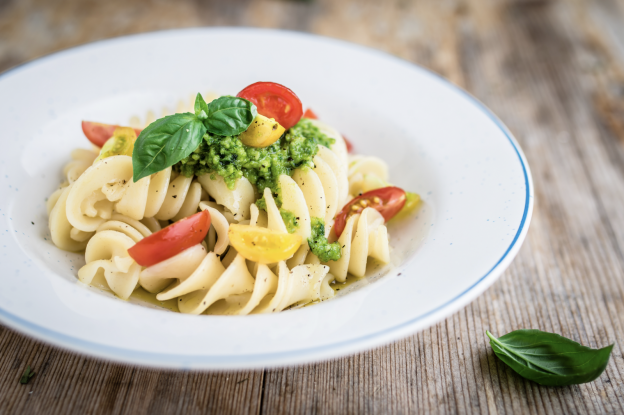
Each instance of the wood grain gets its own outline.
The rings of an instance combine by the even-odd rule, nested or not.
[[[621,346],[624,341],[624,93],[624,4],[615,0],[430,0],[208,1],[88,1],[0,0],[0,70],[57,50],[103,38],[174,27],[240,25],[283,28],[313,32],[379,48],[436,71],[466,89],[492,108],[517,136],[530,163],[537,193],[532,226],[520,254],[497,283],[466,308],[431,328],[386,347],[319,364],[254,372],[204,373],[147,370],[98,361],[56,349],[0,327],[0,413],[117,414],[202,413],[302,414],[325,413],[533,413],[624,413],[624,363]],[[556,332],[595,348],[616,342],[610,363],[601,377],[592,383],[562,388],[545,388],[522,379],[496,359],[484,335],[486,328],[498,335],[520,328],[535,328]],[[26,365],[33,365],[36,375],[27,386],[18,383]]]

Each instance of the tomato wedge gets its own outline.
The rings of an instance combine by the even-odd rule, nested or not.
[[[139,265],[147,267],[158,263],[170,258],[191,247],[201,242],[207,234],[211,223],[211,217],[207,210],[195,214],[179,221],[143,239],[127,250],[129,254]]]
[[[121,126],[94,122],[88,121],[82,121],[82,129],[86,137],[95,145],[101,147],[105,144],[108,139],[112,137],[114,132],[116,128]],[[137,136],[138,137],[142,129],[133,128]]]
[[[354,149],[353,145],[343,134],[342,136],[345,142],[347,150],[348,153],[352,153]]]
[[[294,92],[285,86],[271,82],[257,82],[248,86],[239,92],[236,96],[248,100],[255,104],[259,114],[269,118],[273,118],[286,129],[293,127],[301,119],[303,112],[302,104],[300,100]]]
[[[292,257],[302,243],[302,236],[295,234],[290,234],[255,226],[235,224],[230,224],[228,232],[230,243],[236,250],[241,255],[246,259],[265,264],[275,263]]]
[[[393,219],[402,219],[407,217],[414,212],[419,205],[420,205],[421,201],[420,195],[410,192],[406,192],[406,201],[404,206],[399,213],[395,215]]]
[[[396,215],[403,207],[406,201],[406,194],[404,190],[397,187],[390,186],[372,190],[361,195],[355,198],[345,205],[340,212],[336,215],[334,227],[335,232],[338,237],[343,233],[348,218],[354,214],[361,213],[366,207],[371,207],[379,211],[384,218],[386,222]]]
[[[303,118],[314,119],[318,119],[318,117],[312,110],[308,108],[303,115]]]

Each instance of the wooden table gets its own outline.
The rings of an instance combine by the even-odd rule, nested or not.
[[[213,373],[150,370],[94,360],[48,346],[0,326],[0,413],[119,414],[164,413],[358,413],[621,413],[624,409],[624,210],[624,2],[615,0],[582,1],[578,0],[453,0],[185,1],[109,0],[105,2],[1,0],[0,5],[0,70],[51,52],[98,39],[160,29],[197,26],[236,25],[284,28],[318,33],[378,48],[432,69],[474,94],[497,113],[516,135],[529,160],[535,184],[536,203],[530,232],[518,257],[497,283],[469,306],[434,327],[386,347],[319,364],[260,371]],[[595,348],[615,342],[610,364],[600,378],[589,384],[558,388],[541,387],[519,377],[494,357],[485,335],[486,328],[499,335],[520,328],[537,328],[558,333]],[[18,380],[28,364],[38,373],[27,386]]]

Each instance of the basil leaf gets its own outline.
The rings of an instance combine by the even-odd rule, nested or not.
[[[195,103],[194,106],[195,115],[201,120],[205,120],[208,116],[208,106],[200,93],[198,93],[196,97]]]
[[[155,121],[142,131],[135,143],[132,157],[133,165],[133,178],[135,182],[145,177],[171,166],[187,156],[197,148],[206,132],[206,128],[198,117],[191,113],[183,113],[164,117]]]
[[[223,96],[212,101],[208,106],[208,118],[204,120],[204,124],[209,132],[217,135],[226,136],[231,136],[239,134],[246,130],[257,115],[257,109],[255,105],[249,101],[242,98],[227,96]]]
[[[562,386],[585,383],[592,381],[599,377],[606,368],[613,345],[608,346],[601,349],[593,349],[556,334],[530,329],[524,329],[511,332],[497,339],[488,330],[486,332],[493,350],[499,358],[521,376],[542,385],[549,386]]]
[[[35,375],[35,372],[31,370],[31,368],[29,364],[26,369],[20,379],[20,383],[23,384],[27,384],[31,378]]]

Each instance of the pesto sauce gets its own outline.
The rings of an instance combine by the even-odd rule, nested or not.
[[[286,227],[287,231],[291,234],[295,232],[299,226],[298,219],[294,214],[293,212],[284,209],[280,209],[280,214],[283,220]]]
[[[298,124],[286,131],[284,135],[273,144],[264,148],[256,148],[247,146],[242,143],[238,136],[222,136],[206,133],[198,148],[186,158],[177,163],[174,168],[186,177],[197,176],[208,173],[221,176],[229,188],[233,190],[237,180],[244,176],[256,187],[261,195],[266,187],[270,188],[276,198],[276,203],[281,207],[281,200],[278,182],[279,176],[283,174],[290,176],[294,169],[302,167],[314,167],[313,158],[318,151],[318,145],[329,147],[336,141],[323,133],[308,119],[301,119]],[[258,208],[267,209],[262,197],[257,203]]]
[[[323,219],[312,217],[311,220],[311,235],[308,241],[311,251],[324,263],[331,260],[335,261],[341,258],[341,248],[338,242],[335,242],[330,244],[325,236],[325,227]]]

